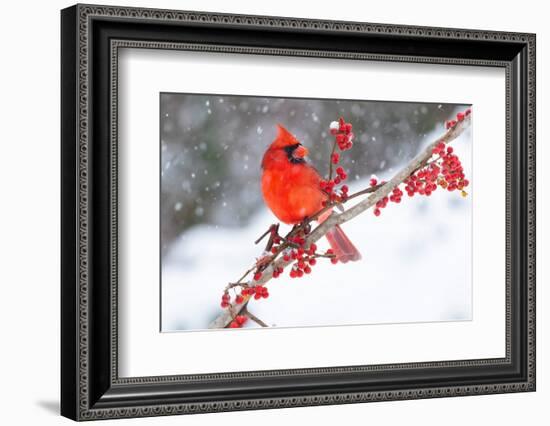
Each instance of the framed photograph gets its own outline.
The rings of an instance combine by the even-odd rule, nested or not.
[[[535,34],[531,34],[87,5],[77,5],[61,11],[62,89],[62,307],[61,414],[75,420],[134,417],[528,391],[535,391]]]

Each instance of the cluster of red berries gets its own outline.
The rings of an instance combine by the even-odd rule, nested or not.
[[[445,127],[447,130],[454,127],[457,123],[462,121],[468,116],[471,114],[471,108],[467,108],[464,112],[458,112],[456,116],[456,119],[450,120],[445,122]]]
[[[433,150],[433,155],[438,156],[432,163],[425,167],[420,169],[404,181],[405,190],[410,198],[416,194],[430,196],[439,187],[451,191],[458,190],[462,191],[462,196],[468,196],[464,190],[470,183],[465,177],[462,165],[457,155],[453,153],[454,151],[452,147],[446,147],[444,143],[440,142]],[[400,188],[396,186],[390,196],[378,201],[374,210],[374,215],[379,216],[382,208],[386,207],[388,201],[399,203],[403,194]]]
[[[246,297],[252,297],[256,300],[269,297],[269,293],[268,288],[262,285],[255,285],[257,286],[246,287],[242,288],[241,293],[235,296],[235,304],[240,304],[244,302]],[[222,296],[221,307],[225,309],[231,306],[231,298],[227,290]]]
[[[454,152],[454,149],[450,146],[446,146],[444,142],[440,142],[432,149],[432,155],[436,157],[426,166],[417,171],[404,181],[404,188],[410,198],[418,193],[420,195],[429,196],[440,187],[449,191],[460,190],[462,196],[466,198],[467,194],[464,189],[469,185],[469,181],[465,177],[463,167],[459,158]],[[381,213],[381,209],[385,208],[389,201],[399,203],[404,192],[398,187],[393,189],[391,195],[378,201],[374,210],[374,215],[378,217]],[[471,110],[469,107],[466,111],[457,113],[456,120],[451,120],[446,122],[446,129],[451,128],[471,114]],[[376,178],[372,177],[370,183],[371,186],[375,186],[377,182]]]
[[[221,305],[222,308],[226,308],[230,306],[231,297],[230,296],[228,292],[224,292],[222,296]]]
[[[229,325],[230,328],[240,328],[245,324],[248,319],[248,317],[244,315],[237,315],[235,318]]]
[[[321,180],[320,185],[321,189],[328,194],[329,199],[322,204],[325,206],[332,202],[345,200],[348,196],[349,188],[347,185],[343,185],[339,190],[335,191],[335,187],[340,184],[348,178],[347,172],[339,165],[335,170],[336,176],[327,180]],[[335,141],[340,151],[349,150],[353,145],[353,141],[354,135],[352,131],[352,124],[347,122],[341,117],[339,121],[335,121],[330,124],[330,133],[335,136]],[[333,152],[331,158],[331,163],[336,166],[340,161],[340,152]]]
[[[284,269],[283,267],[277,267],[276,269],[275,267],[272,273],[272,277],[274,278],[277,278],[283,273]]]
[[[352,124],[347,122],[341,117],[338,122],[332,122],[330,126],[330,130],[331,134],[335,136],[339,149],[342,151],[348,150],[352,148],[353,144],[354,135],[352,131]],[[334,156],[333,161],[334,163]]]
[[[347,179],[347,174],[343,168],[343,167],[340,166],[335,169],[337,175],[334,179],[334,183],[337,185],[341,183],[343,181]]]
[[[269,293],[268,288],[262,285],[255,285],[257,286],[247,287],[242,289],[240,297],[241,296],[248,296],[252,297],[253,296],[255,300],[257,300],[263,298],[267,298],[269,297]]]
[[[461,162],[457,155],[453,153],[455,151],[450,146],[445,149],[445,144],[439,143],[434,150],[440,157],[441,163],[441,175],[438,180],[438,184],[443,188],[449,191],[460,190],[465,197],[468,194],[463,190],[469,185],[469,181],[465,177]]]
[[[311,243],[307,249],[305,246],[305,240],[303,240],[297,248],[285,251],[283,255],[283,260],[288,261],[286,262],[293,260],[294,262],[290,270],[289,275],[292,278],[300,278],[304,276],[304,274],[310,274],[312,271],[312,267],[317,264],[316,256],[317,246],[315,243]]]
[[[468,195],[463,189],[468,186],[469,182],[465,177],[462,165],[459,157],[455,154],[452,147],[447,147],[443,142],[439,142],[432,151],[433,155],[437,156],[436,160],[427,167],[420,170],[407,181],[404,182],[408,185],[407,190],[412,197],[415,193],[428,196],[439,186],[449,191],[460,190],[463,196]]]
[[[384,197],[376,203],[376,206],[373,212],[375,216],[380,216],[381,212],[381,209],[386,208],[389,202],[400,203],[402,198],[403,194],[402,190],[398,187],[397,187],[395,188],[394,188],[390,196],[386,196]]]
[[[348,185],[342,185],[342,186],[337,193],[334,188],[348,178],[347,172],[340,166],[335,169],[336,176],[329,180],[320,180],[320,188],[329,195],[330,201],[335,201],[339,199],[339,197],[345,199],[347,196],[349,189]]]
[[[430,196],[437,188],[438,179],[441,169],[437,164],[433,163],[428,166],[428,167],[421,169],[404,181],[406,190],[409,197],[413,196],[416,194]]]

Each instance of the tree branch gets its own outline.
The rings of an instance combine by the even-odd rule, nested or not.
[[[245,307],[242,311],[242,313],[262,327],[269,327],[269,326],[257,317],[254,315]]]
[[[333,226],[342,224],[352,219],[372,207],[379,201],[390,194],[394,189],[418,170],[426,165],[432,155],[434,147],[441,142],[448,144],[462,134],[471,122],[471,115],[467,115],[463,120],[458,122],[441,136],[431,143],[388,182],[359,192],[351,195],[339,203],[343,203],[362,194],[370,194],[369,196],[349,209],[339,214],[333,213],[330,217],[315,228],[306,238],[306,244],[310,244],[322,238]],[[227,327],[236,315],[240,314],[247,306],[250,296],[246,296],[242,303],[233,305],[231,309],[226,309],[214,320],[209,325],[210,329]],[[264,270],[260,279],[253,282],[248,282],[248,285],[263,285],[271,279],[274,268],[285,267],[291,264],[293,260],[286,261],[280,257]],[[326,208],[312,217],[311,220],[319,217],[320,213],[332,209],[333,205]]]

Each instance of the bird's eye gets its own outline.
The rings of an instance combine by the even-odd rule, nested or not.
[[[288,145],[283,148],[286,152],[288,156],[291,156],[298,147],[302,145],[300,143],[296,143],[298,144]]]
[[[287,155],[288,159],[291,163],[306,163],[304,158],[308,153],[308,149],[303,146],[299,143],[294,144],[286,146],[284,149]]]

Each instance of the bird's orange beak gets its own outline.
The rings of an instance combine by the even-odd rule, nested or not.
[[[308,155],[308,149],[305,147],[301,145],[294,150],[293,155],[297,158],[303,158]]]

